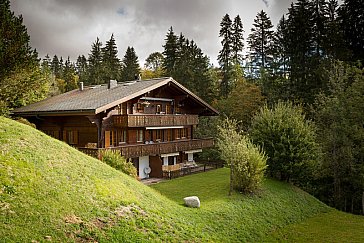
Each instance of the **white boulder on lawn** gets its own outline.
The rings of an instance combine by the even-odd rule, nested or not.
[[[185,197],[184,200],[185,204],[187,207],[198,208],[200,207],[200,201],[198,197],[196,196],[192,196],[188,197]]]

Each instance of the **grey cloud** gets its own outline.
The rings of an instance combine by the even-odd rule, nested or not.
[[[74,61],[80,53],[86,56],[89,52],[92,44],[98,36],[103,43],[109,39],[111,34],[114,33],[119,52],[120,59],[124,54],[127,46],[134,46],[141,62],[152,52],[161,51],[168,28],[172,26],[177,34],[182,31],[186,37],[195,41],[207,55],[211,57],[211,61],[216,64],[216,57],[221,46],[218,36],[220,20],[226,12],[233,18],[238,14],[242,17],[246,37],[257,12],[266,7],[262,1],[240,0],[229,0],[225,1],[215,0],[187,0],[183,1],[175,0],[87,0],[34,0],[30,1],[16,0],[11,0],[11,8],[17,14],[23,14],[25,24],[31,37],[31,43],[39,52],[41,58],[47,53],[51,55],[55,54],[65,57],[70,56]],[[287,0],[270,0],[270,6],[271,14],[282,15],[278,10],[281,2],[290,2]]]

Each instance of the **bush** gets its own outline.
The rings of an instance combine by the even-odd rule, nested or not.
[[[267,159],[263,152],[243,135],[236,130],[237,127],[236,122],[227,119],[219,127],[218,125],[219,136],[217,140],[217,145],[221,154],[221,158],[229,164],[231,169],[230,182],[230,193],[232,189],[242,192],[252,192],[260,188],[263,178]]]
[[[135,178],[138,178],[137,173],[137,171],[135,167],[131,162],[126,160],[123,156],[120,155],[120,152],[109,150],[103,150],[101,154],[102,160],[103,162],[116,169],[121,171],[126,174]]]
[[[251,137],[254,143],[262,146],[268,157],[268,171],[270,176],[275,177],[279,179],[288,181],[293,180],[299,185],[303,185],[308,182],[309,178],[312,174],[314,165],[318,155],[318,151],[316,141],[315,130],[313,125],[310,121],[306,120],[301,108],[290,103],[278,102],[274,108],[270,109],[266,106],[262,108],[258,114],[253,119],[252,124]]]

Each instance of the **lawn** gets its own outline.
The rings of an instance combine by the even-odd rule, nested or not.
[[[364,242],[364,217],[359,215],[353,215],[335,210],[325,213],[321,213],[300,223],[290,225],[282,229],[272,233],[267,239],[267,241],[275,242],[274,241],[280,242],[284,241],[289,242],[358,242]]]
[[[228,169],[221,169],[206,173],[193,175],[164,182],[151,186],[170,199],[180,204],[183,204],[182,198],[186,196],[195,195],[200,197],[202,207],[198,212],[200,217],[206,219],[206,224],[217,225],[221,231],[231,234],[230,237],[235,234],[242,235],[236,231],[243,231],[253,235],[250,239],[248,235],[244,236],[247,241],[285,242],[364,242],[364,217],[345,213],[323,206],[322,211],[315,214],[300,203],[312,204],[313,197],[299,197],[299,201],[305,198],[302,202],[297,201],[298,198],[291,194],[292,189],[302,196],[306,194],[300,190],[287,184],[268,179],[264,183],[263,190],[254,195],[249,196],[236,194],[230,197],[228,195]],[[205,212],[217,212],[221,214],[209,215]],[[285,215],[279,215],[283,207]],[[282,225],[282,220],[288,225]],[[266,197],[270,197],[269,201]]]
[[[229,170],[225,168],[179,178],[149,187],[101,162],[82,153],[62,142],[54,139],[30,127],[5,118],[0,118],[0,242],[42,242],[50,240],[57,242],[211,242],[252,242],[289,240],[295,236],[287,226],[304,229],[305,219],[312,218],[325,212],[329,215],[336,212],[303,191],[291,185],[272,180],[266,180],[261,191],[253,195],[243,195],[238,193],[228,196]],[[345,233],[340,239],[350,242],[359,238],[361,231],[355,236],[349,235],[348,231],[356,232],[361,226],[360,218],[352,218],[347,214],[347,220],[340,216],[344,220],[333,224],[339,225]],[[202,205],[199,209],[183,207],[183,197],[195,195],[200,197]],[[327,221],[335,222],[328,217]],[[318,227],[323,227],[317,222]],[[351,226],[348,222],[354,222]]]

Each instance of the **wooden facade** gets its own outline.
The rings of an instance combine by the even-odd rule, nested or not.
[[[214,145],[214,141],[210,139],[196,139],[194,133],[199,121],[199,115],[206,113],[216,115],[216,111],[171,78],[171,81],[165,80],[158,81],[150,80],[154,88],[145,88],[141,90],[136,89],[133,85],[145,85],[147,84],[134,82],[129,85],[116,83],[112,90],[110,83],[107,87],[101,86],[95,86],[86,91],[82,90],[70,92],[69,96],[75,100],[71,107],[79,98],[80,106],[85,99],[98,105],[101,101],[91,99],[89,93],[99,95],[100,99],[110,99],[104,105],[104,109],[95,107],[94,111],[83,109],[67,111],[62,110],[54,112],[48,111],[37,112],[35,108],[19,110],[18,114],[25,117],[37,126],[37,128],[49,135],[65,142],[85,153],[98,158],[101,150],[110,149],[120,152],[124,157],[132,159],[138,170],[141,179],[149,176],[162,177],[162,165],[181,163],[192,158],[192,154]],[[65,104],[56,104],[63,108],[71,102],[61,97],[48,100],[49,104],[55,103],[59,100]],[[47,106],[47,101],[43,101],[37,108]],[[115,102],[106,96],[115,96]],[[128,95],[122,97],[124,93]],[[146,173],[149,169],[151,173]]]

